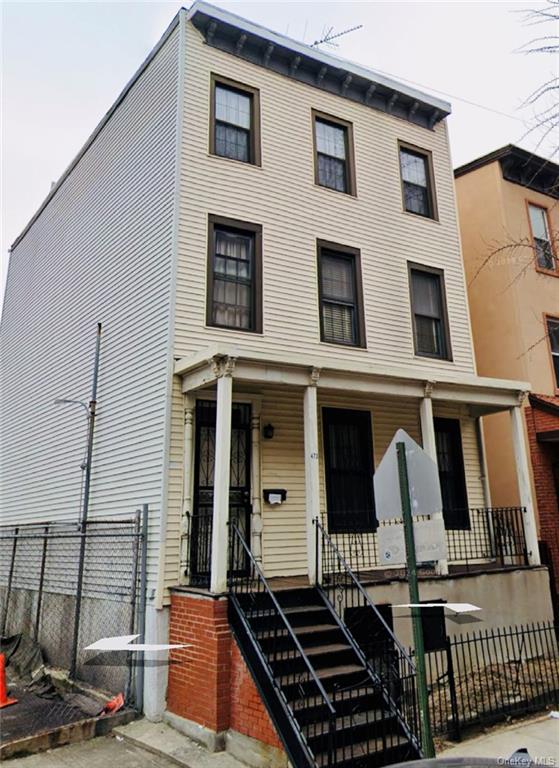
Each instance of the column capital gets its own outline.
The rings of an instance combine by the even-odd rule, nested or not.
[[[524,390],[520,390],[518,393],[517,397],[518,407],[522,407],[529,393],[529,392]]]
[[[318,383],[321,373],[321,368],[315,367],[313,367],[310,372],[310,378],[309,385],[312,386],[316,387]]]
[[[431,397],[434,389],[436,385],[436,381],[426,381],[424,385],[424,397],[429,398]]]
[[[220,378],[225,376],[232,377],[234,372],[237,358],[232,356],[224,355],[216,355],[211,358],[208,361],[213,373],[216,378]]]

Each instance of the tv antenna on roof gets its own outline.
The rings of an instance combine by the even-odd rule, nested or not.
[[[315,47],[324,44],[334,47],[338,47],[334,40],[364,27],[360,24],[339,32],[334,32],[334,27],[324,28],[322,37],[312,43],[310,47]]]

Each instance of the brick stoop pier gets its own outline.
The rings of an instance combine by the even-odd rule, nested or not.
[[[281,764],[283,755],[283,747],[230,629],[227,615],[228,602],[226,597],[211,595],[200,590],[178,587],[172,590],[171,601],[169,643],[187,644],[191,647],[170,651],[167,703],[168,721],[213,750],[218,750],[235,741],[235,733],[262,743],[253,747],[266,764]],[[245,743],[242,750],[244,758],[247,752]]]

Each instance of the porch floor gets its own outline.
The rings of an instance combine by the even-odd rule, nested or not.
[[[512,565],[504,566],[498,563],[461,563],[449,564],[449,575],[444,577],[437,576],[433,568],[418,568],[418,579],[446,578],[486,572],[505,571],[523,569],[531,567],[524,565]],[[372,569],[356,574],[363,585],[394,581],[407,581],[406,569],[399,568],[391,569]],[[275,592],[289,589],[309,587],[309,581],[308,576],[304,575],[275,577],[266,578],[270,588]]]

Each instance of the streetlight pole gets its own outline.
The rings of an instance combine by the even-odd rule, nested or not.
[[[81,603],[83,587],[87,523],[89,507],[94,431],[95,425],[101,337],[102,325],[98,322],[97,329],[91,398],[88,405],[80,401],[65,399],[56,400],[55,403],[69,403],[78,404],[86,409],[88,418],[88,425],[87,442],[85,464],[81,466],[85,471],[83,491],[83,502],[79,522],[80,544],[76,592],[76,597],[72,651],[70,666],[70,678],[75,678],[77,665]]]

